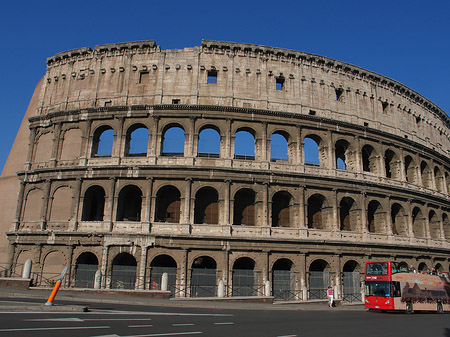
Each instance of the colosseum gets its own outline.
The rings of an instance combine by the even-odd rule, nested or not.
[[[32,260],[32,275],[35,285],[47,285],[68,265],[65,287],[160,291],[164,278],[172,297],[204,297],[269,296],[277,300],[311,300],[325,298],[326,287],[334,285],[337,297],[348,302],[362,301],[364,262],[371,260],[393,260],[420,270],[435,268],[442,272],[450,272],[450,120],[446,113],[425,97],[394,80],[347,63],[308,53],[258,45],[202,40],[201,46],[164,51],[153,41],[101,45],[67,51],[48,58],[46,74],[38,84],[0,181],[18,197],[3,196],[2,224],[8,268],[19,273],[26,260]]]

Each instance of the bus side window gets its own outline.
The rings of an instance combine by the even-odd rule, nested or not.
[[[401,297],[401,293],[400,282],[392,282],[392,289],[393,287],[392,291],[393,297]]]

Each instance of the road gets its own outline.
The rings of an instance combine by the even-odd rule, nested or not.
[[[374,337],[384,336],[407,337],[450,337],[450,314],[418,313],[411,315],[400,313],[376,313],[363,310],[344,310],[323,308],[325,310],[252,310],[193,308],[182,306],[178,307],[148,306],[123,304],[89,303],[90,312],[82,313],[45,312],[41,310],[32,312],[0,312],[0,336],[34,336],[92,337],[171,336],[252,337],[325,337],[340,336],[351,337],[355,336]],[[12,299],[0,298],[3,303]],[[66,304],[83,304],[71,302]]]

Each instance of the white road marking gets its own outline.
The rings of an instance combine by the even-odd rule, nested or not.
[[[118,311],[95,309],[96,310],[91,310],[93,314],[94,312],[99,313],[104,313],[122,315],[144,315],[167,316],[193,316],[226,317],[231,317],[235,315],[231,314],[221,314],[199,313],[181,313],[173,312],[175,313],[167,312],[152,312],[130,311]]]
[[[91,326],[87,327],[58,327],[38,328],[20,328],[4,329],[0,329],[0,332],[4,332],[23,331],[39,331],[60,330],[68,330],[89,329],[107,329],[112,328],[109,326]]]
[[[175,323],[177,324],[172,324],[172,326],[192,326],[195,324],[191,323]]]
[[[150,334],[140,335],[122,336],[123,337],[150,337],[167,336],[171,336],[188,335],[192,335],[201,334],[204,332],[200,332],[198,331],[196,332],[180,332],[168,333]]]
[[[213,324],[215,325],[234,325],[234,322],[217,322],[215,323]]]
[[[52,318],[48,319],[24,319],[24,321],[51,321],[68,322],[84,322],[84,320],[79,318]]]
[[[129,328],[136,328],[149,327],[153,327],[153,325],[128,325]]]
[[[276,336],[279,337],[297,337],[297,335],[284,335],[282,336]]]

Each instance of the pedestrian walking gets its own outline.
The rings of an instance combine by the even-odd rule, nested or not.
[[[327,295],[329,300],[329,307],[332,308],[333,306],[334,301],[333,288],[330,286],[329,286],[327,291]]]

